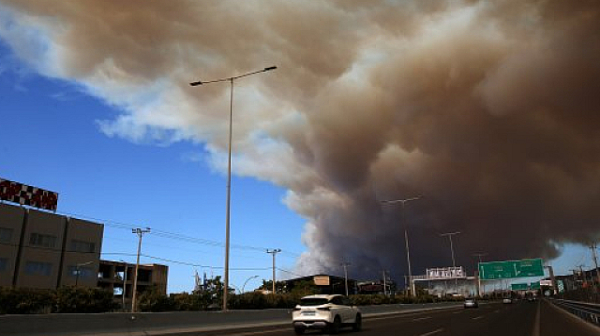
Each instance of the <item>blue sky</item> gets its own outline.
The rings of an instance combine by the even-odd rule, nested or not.
[[[376,277],[387,268],[400,280],[405,270],[401,246],[398,209],[381,209],[380,198],[426,196],[406,214],[414,233],[411,253],[415,269],[448,266],[448,246],[438,243],[440,232],[462,231],[456,242],[459,262],[473,264],[472,252],[488,252],[494,260],[527,258],[562,250],[562,257],[552,262],[560,275],[579,265],[592,266],[589,249],[569,243],[593,239],[597,233],[597,149],[589,129],[597,110],[578,101],[594,101],[595,90],[567,89],[572,75],[594,74],[597,57],[589,57],[589,23],[543,17],[544,5],[511,4],[512,12],[520,15],[507,21],[492,2],[451,2],[434,9],[417,2],[385,1],[357,9],[344,3],[291,1],[264,8],[258,1],[221,1],[209,7],[192,2],[152,1],[141,10],[136,2],[98,1],[63,1],[51,8],[33,0],[0,0],[0,177],[60,192],[58,212],[105,222],[104,259],[133,261],[137,243],[132,227],[152,227],[153,233],[144,237],[144,254],[162,259],[143,258],[144,263],[164,263],[170,265],[169,292],[191,290],[195,264],[220,274],[224,253],[227,122],[229,91],[226,83],[189,88],[190,81],[220,78],[277,64],[278,70],[236,81],[234,109],[234,149],[232,191],[231,284],[239,286],[251,276],[270,279],[271,256],[264,249],[281,248],[277,263],[281,269],[308,274],[326,270],[341,274],[340,261],[351,261],[350,276]],[[168,239],[165,232],[184,235],[186,239]],[[578,82],[597,84],[596,75]]]
[[[4,125],[0,137],[0,167],[1,177],[59,192],[58,212],[106,222],[102,251],[104,259],[134,262],[138,238],[128,227],[149,227],[153,229],[220,243],[224,242],[226,175],[212,169],[206,161],[206,154],[202,145],[185,142],[164,145],[157,143],[136,144],[120,138],[109,137],[100,131],[97,121],[116,114],[115,109],[87,94],[75,83],[40,76],[15,59],[5,45],[0,46],[0,59],[12,59],[0,74],[0,119]],[[304,220],[281,203],[286,191],[256,179],[234,176],[232,180],[231,244],[262,248],[280,248],[285,251],[278,255],[278,268],[293,270],[295,258],[305,249],[300,240]],[[214,275],[222,274],[224,247],[209,244],[184,242],[151,234],[144,236],[143,253],[173,261],[212,266]],[[231,248],[231,268],[254,268],[263,270],[231,271],[231,282],[238,287],[249,277],[257,274],[260,278],[249,283],[247,287],[260,284],[260,279],[271,279],[271,254],[245,248]],[[149,258],[141,258],[144,263],[161,263],[169,265],[169,290],[173,292],[192,290],[194,269],[211,274],[210,268],[193,267]]]

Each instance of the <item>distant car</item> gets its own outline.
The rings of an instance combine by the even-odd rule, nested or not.
[[[360,310],[356,307],[352,306],[348,298],[341,295],[310,295],[302,298],[300,302],[295,308],[292,315],[292,322],[294,330],[297,335],[301,335],[308,329],[316,329],[325,330],[330,333],[337,333],[344,326],[352,326],[354,331],[359,331],[362,327],[362,315]]]
[[[478,308],[478,302],[473,298],[466,298],[464,302],[464,308]]]
[[[530,302],[534,302],[536,301],[536,297],[531,296],[527,298],[527,301]]]
[[[512,304],[513,302],[514,301],[510,298],[505,298],[501,301],[505,304]]]

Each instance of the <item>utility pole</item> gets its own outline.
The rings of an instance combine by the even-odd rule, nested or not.
[[[266,253],[272,254],[273,262],[273,267],[272,265],[273,270],[272,283],[273,281],[272,288],[272,293],[275,294],[276,292],[275,281],[276,283],[276,254],[282,251],[280,250],[282,249],[267,249]]]
[[[592,256],[594,261],[596,272],[598,286],[600,286],[600,271],[598,268],[597,254],[596,253],[597,245],[595,242],[590,245],[590,248],[592,252]]]
[[[137,289],[138,276],[140,259],[141,250],[142,242],[142,238],[145,233],[149,233],[151,231],[148,227],[145,229],[138,228],[132,229],[132,233],[137,234],[139,238],[137,254],[137,258],[135,272],[133,288],[132,299],[132,305],[131,312],[134,313],[136,309]]]
[[[347,267],[352,264],[345,262],[340,265],[343,266],[344,270],[345,282],[345,294],[347,298],[349,296],[348,285],[348,276]]]

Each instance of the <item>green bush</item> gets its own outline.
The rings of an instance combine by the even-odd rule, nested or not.
[[[163,294],[161,292],[156,286],[152,286],[140,294],[138,304],[138,310],[146,312],[156,312],[171,311],[175,309],[174,299]]]
[[[71,313],[75,312],[90,313],[103,312],[110,311],[116,308],[112,292],[95,288],[85,288],[63,287],[57,290],[40,290],[24,289],[0,288],[0,314],[22,314],[45,313],[55,312],[62,313]]]
[[[18,289],[6,288],[0,288],[0,314],[29,314],[47,312],[51,311],[53,308],[55,300],[55,294],[53,291],[45,290]]]
[[[113,298],[113,293],[107,290],[95,288],[78,288],[70,286],[66,286],[58,289],[56,293],[55,311],[61,313],[97,313],[111,311],[119,307]]]

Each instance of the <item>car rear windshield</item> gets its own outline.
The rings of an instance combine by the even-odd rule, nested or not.
[[[324,298],[307,298],[305,299],[301,299],[301,305],[304,306],[315,306],[322,305],[328,303],[328,300]]]

